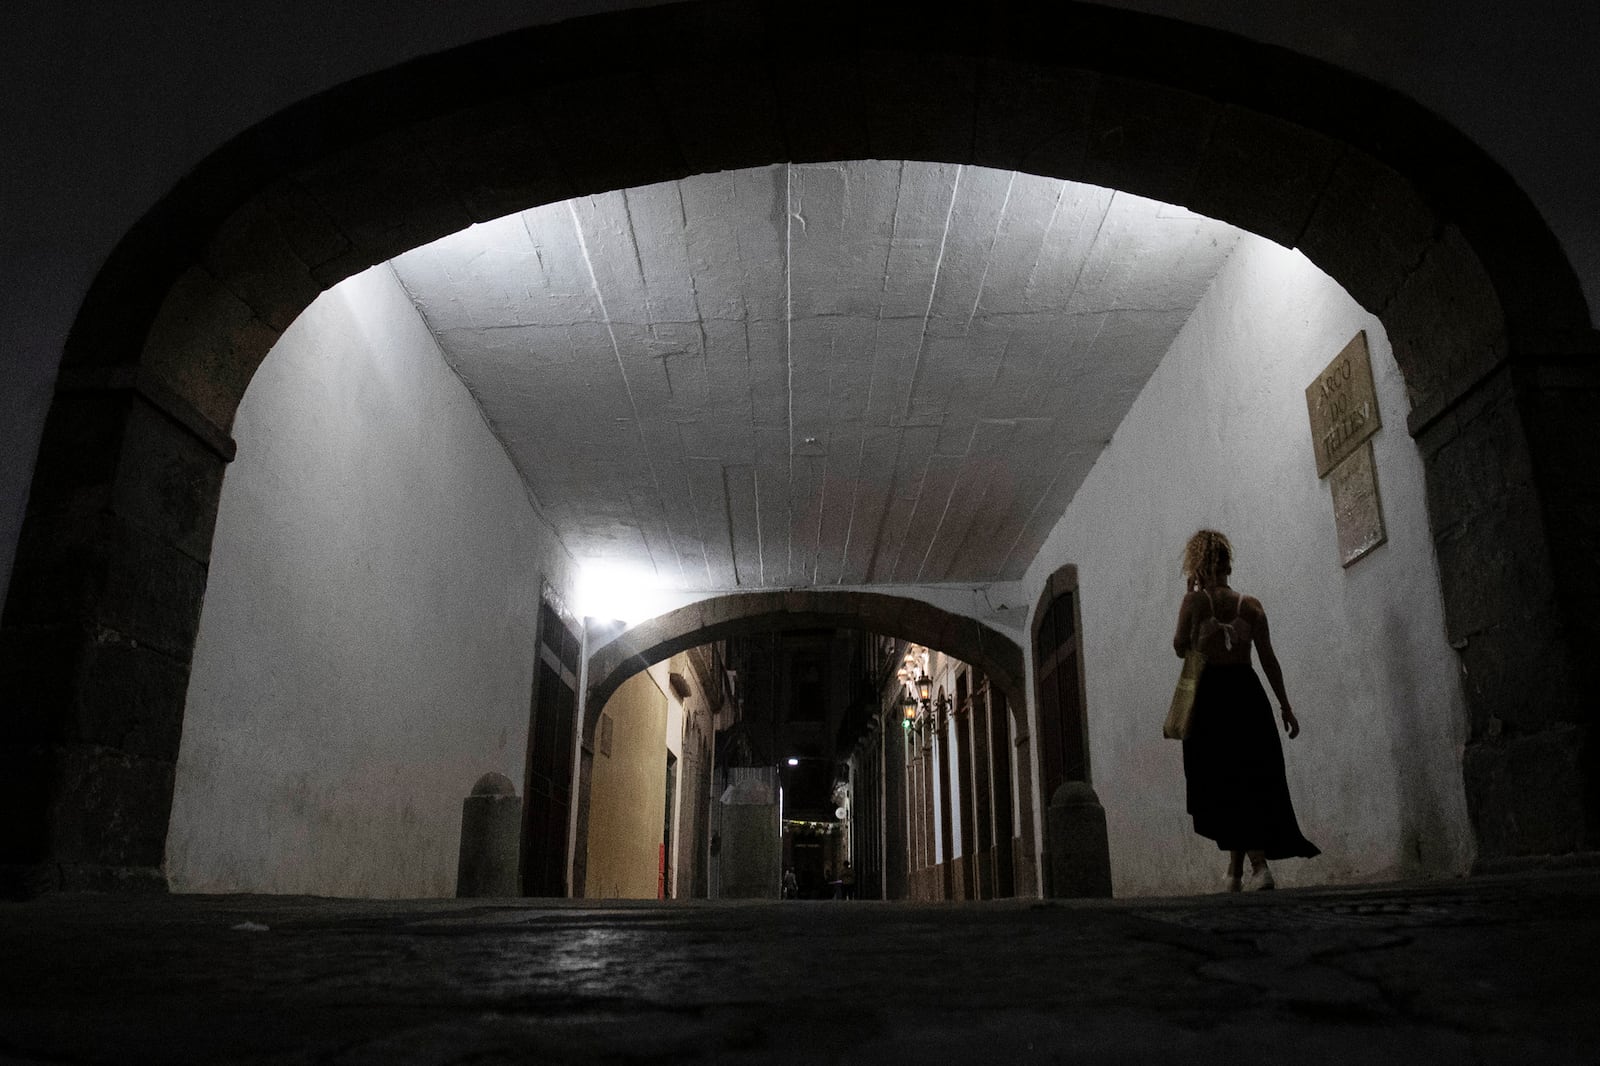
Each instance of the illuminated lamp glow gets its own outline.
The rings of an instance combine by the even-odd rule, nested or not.
[[[669,596],[651,569],[612,560],[590,560],[582,563],[576,584],[575,607],[580,615],[598,620],[618,620],[631,625],[655,616],[669,608]]]

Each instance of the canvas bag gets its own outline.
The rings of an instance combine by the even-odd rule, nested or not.
[[[1189,732],[1198,682],[1206,663],[1206,655],[1195,649],[1197,626],[1191,625],[1190,651],[1185,654],[1183,663],[1164,723],[1162,734],[1164,738],[1182,740],[1186,738]],[[1215,608],[1213,603],[1211,617],[1215,617]]]
[[[1204,654],[1194,649],[1185,654],[1182,668],[1169,706],[1162,733],[1164,738],[1181,740],[1185,739],[1189,732],[1198,682],[1206,663]]]

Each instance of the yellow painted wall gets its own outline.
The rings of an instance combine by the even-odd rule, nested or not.
[[[609,756],[602,754],[597,731],[588,828],[586,895],[592,898],[655,898],[657,894],[659,850],[662,840],[665,794],[667,698],[648,672],[641,672],[624,684],[610,699],[602,712],[612,719],[612,739]]]

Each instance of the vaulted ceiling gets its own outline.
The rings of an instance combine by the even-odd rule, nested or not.
[[[1005,580],[1019,578],[1240,236],[1233,227],[1126,193],[1011,172],[918,162],[862,161],[743,169],[557,203],[473,227],[397,258],[391,263],[450,363],[471,392],[574,556],[644,566],[664,586],[684,589]]]

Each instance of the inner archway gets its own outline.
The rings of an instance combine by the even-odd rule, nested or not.
[[[1015,675],[989,676],[1021,665],[1019,646],[988,627],[908,596],[842,592],[724,595],[637,626],[590,655],[585,732],[578,757],[579,781],[572,879],[574,894],[603,897],[616,891],[616,846],[594,830],[619,823],[618,810],[648,804],[653,785],[638,783],[619,796],[619,757],[626,723],[650,735],[648,704],[683,697],[686,709],[716,689],[714,755],[697,763],[702,805],[710,782],[711,840],[722,839],[692,861],[715,869],[708,885],[712,898],[779,898],[778,849],[798,876],[786,898],[851,898],[857,886],[865,898],[986,899],[1037,892],[1036,801],[1031,787],[1014,788],[1017,750],[1026,751],[1027,711],[1007,696]],[[965,653],[907,638],[906,633],[955,642]],[[898,636],[874,630],[885,622]]]
[[[652,664],[689,648],[738,634],[812,628],[862,629],[936,648],[984,670],[1015,707],[1025,706],[1023,654],[1017,643],[987,625],[915,598],[862,591],[814,589],[748,593],[712,597],[665,614],[624,631],[589,655],[586,707],[599,708],[630,677]],[[586,737],[594,726],[587,715],[584,725]]]

